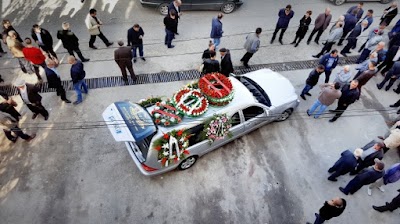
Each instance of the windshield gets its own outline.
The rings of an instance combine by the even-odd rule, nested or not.
[[[251,79],[247,77],[243,76],[242,75],[239,79],[240,82],[251,92],[258,102],[263,104],[269,107],[271,106],[271,102],[266,92],[255,82]]]

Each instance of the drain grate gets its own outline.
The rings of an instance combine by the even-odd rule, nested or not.
[[[154,83],[168,82],[197,79],[202,75],[196,70],[188,70],[190,71],[172,72],[165,72],[137,75],[137,80],[134,82],[129,78],[129,85],[134,85]],[[318,60],[309,60],[307,61],[297,61],[293,62],[277,63],[254,65],[249,68],[245,68],[242,66],[235,68],[235,73],[239,75],[264,68],[269,68],[275,71],[286,71],[308,69],[315,68],[318,64]],[[122,76],[114,76],[110,77],[92,78],[85,79],[89,89],[95,89],[112,87],[125,86]],[[9,95],[17,95],[17,89],[11,85],[0,85],[0,90],[5,92]],[[341,57],[338,65],[354,64],[358,57],[357,55],[345,58]],[[41,92],[55,92],[55,89],[49,89],[47,82],[44,82],[41,88]],[[74,90],[71,81],[62,81],[62,85],[68,90]]]

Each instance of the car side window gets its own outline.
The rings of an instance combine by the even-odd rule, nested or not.
[[[264,113],[264,109],[260,107],[256,106],[253,106],[249,107],[243,110],[243,112],[245,120],[246,121],[255,117],[259,115]]]
[[[240,116],[238,112],[236,113],[231,117],[231,121],[232,127],[237,125],[240,124]]]
[[[200,124],[198,125],[193,127],[187,130],[192,136],[189,139],[189,145],[191,146],[196,144],[204,140],[204,134],[203,136],[202,132],[204,128],[204,124]]]

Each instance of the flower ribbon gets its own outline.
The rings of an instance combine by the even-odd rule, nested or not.
[[[208,79],[204,79],[204,80],[208,85],[211,88],[221,97],[224,95],[220,92],[220,89],[216,88]],[[215,74],[210,75],[215,79],[216,83],[222,86],[224,90],[225,89],[228,93],[230,90],[226,85],[223,84],[225,83],[221,82]]]

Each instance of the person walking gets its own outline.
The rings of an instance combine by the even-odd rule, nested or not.
[[[380,142],[372,141],[363,147],[362,146],[363,152],[358,162],[356,169],[351,172],[350,171],[350,175],[354,175],[358,173],[364,169],[370,166],[374,165],[376,159],[381,160],[382,160],[383,156],[384,156],[383,149],[385,146],[383,142]]]
[[[172,19],[176,20],[176,35],[179,35],[178,30],[178,24],[179,20],[182,15],[181,8],[182,3],[181,0],[175,0],[169,4],[168,7],[168,15],[170,15],[172,11],[175,11],[175,17]]]
[[[222,47],[219,51],[221,56],[221,70],[220,72],[227,77],[229,77],[229,74],[234,72],[233,66],[232,63],[229,49],[223,48]]]
[[[62,30],[57,31],[57,38],[61,40],[63,44],[63,47],[68,51],[69,55],[74,56],[74,52],[76,52],[78,56],[81,60],[82,62],[86,62],[90,60],[91,59],[86,58],[82,55],[81,51],[79,48],[79,40],[76,36],[70,29],[70,24],[67,22],[63,22],[62,25]]]
[[[244,50],[245,48],[246,52],[240,61],[244,63],[243,64],[246,68],[250,68],[248,64],[248,63],[250,59],[258,50],[260,46],[260,41],[259,37],[262,31],[262,28],[257,28],[255,33],[248,34],[246,38],[246,41],[244,45]]]
[[[136,76],[133,70],[131,49],[130,47],[126,47],[124,46],[124,42],[120,40],[121,41],[118,41],[119,48],[117,48],[114,52],[114,59],[117,64],[119,67],[122,73],[123,81],[124,79],[125,84],[128,84],[127,71],[125,70],[128,70],[130,74],[133,81],[136,81]]]
[[[367,20],[363,20],[362,22],[356,25],[347,38],[346,38],[348,42],[347,44],[340,52],[343,56],[347,57],[347,53],[350,53],[350,49],[354,49],[356,47],[358,39],[362,32],[366,30],[368,25],[368,21]]]
[[[57,71],[58,64],[59,64],[57,59],[55,58],[53,59],[47,58],[46,61],[45,73],[47,78],[48,84],[48,88],[55,88],[56,90],[57,96],[60,96],[61,100],[65,102],[66,103],[71,103],[71,101],[66,98],[66,92],[63,86],[62,85],[60,74],[58,70]]]
[[[297,47],[301,41],[305,36],[308,30],[310,24],[312,20],[310,16],[312,15],[312,11],[310,10],[308,10],[305,15],[304,15],[300,21],[300,24],[298,30],[296,31],[296,35],[294,41],[290,44],[295,44],[295,47]],[[298,38],[298,43],[297,41]]]
[[[341,153],[341,157],[335,163],[328,171],[328,172],[332,174],[328,177],[328,180],[336,182],[337,180],[336,178],[342,175],[344,175],[352,171],[356,168],[357,164],[357,161],[360,157],[363,152],[364,151],[360,148],[356,148],[353,153],[348,150],[346,150]]]
[[[364,48],[356,62],[358,64],[362,62],[367,59],[371,52],[377,52],[378,54],[378,61],[379,63],[382,57],[379,56],[379,51],[383,50],[385,45],[385,42],[382,41],[383,39],[382,35],[383,33],[379,31],[374,37],[367,41],[365,48]]]
[[[272,44],[274,41],[279,30],[281,30],[280,34],[279,39],[280,44],[283,44],[282,39],[285,32],[288,26],[290,21],[293,17],[294,16],[294,12],[291,5],[288,5],[284,8],[286,9],[280,9],[278,14],[279,18],[277,22],[276,27],[271,40],[270,43]]]
[[[32,84],[28,84],[22,79],[18,79],[15,83],[15,85],[22,100],[26,105],[33,113],[32,119],[35,119],[40,113],[44,118],[44,120],[48,120],[49,116],[48,112],[44,107],[41,102],[42,97],[39,93],[40,89],[38,84],[34,85]]]
[[[10,114],[15,120],[19,121],[22,115],[14,108],[19,105],[10,97],[9,97],[7,93],[3,91],[0,91],[0,96],[3,97],[4,100],[0,103],[0,111]]]
[[[316,220],[315,218],[314,224],[321,224],[328,220],[332,219],[332,218],[340,216],[342,214],[346,207],[346,200],[342,198],[336,197],[331,200],[327,201],[325,201],[324,205],[320,208],[319,213],[315,213]],[[312,224],[309,222],[307,222],[307,224]]]
[[[77,60],[76,60],[74,56],[68,56],[68,63],[72,65],[70,71],[74,89],[77,95],[77,100],[72,104],[76,105],[80,104],[82,101],[82,92],[81,88],[83,87],[84,91],[84,93],[88,94],[88,88],[86,83],[84,79],[86,74],[83,63],[81,61]]]
[[[355,6],[350,7],[347,11],[347,14],[349,14],[355,11],[357,11],[356,17],[358,22],[360,20],[364,12],[364,10],[362,8],[364,4],[365,3],[361,2]]]
[[[316,55],[312,55],[312,57],[317,58],[318,58],[326,52],[329,52],[334,44],[339,40],[343,32],[343,27],[342,29],[343,24],[344,23],[340,22],[336,24],[335,29],[332,30],[329,35],[324,46],[320,52]]]
[[[52,57],[57,58],[57,56],[53,48],[53,39],[49,31],[40,27],[38,24],[34,24],[32,28],[31,35],[32,38],[41,49],[48,54],[48,57]]]
[[[384,61],[377,67],[378,71],[382,70],[380,74],[385,75],[387,71],[389,71],[392,67],[394,63],[400,59],[400,47],[398,46],[394,46],[390,48],[388,48],[390,49],[386,52]],[[383,71],[382,69],[383,67]]]
[[[321,85],[320,84],[321,90],[321,92],[318,98],[315,102],[307,112],[308,117],[309,116],[313,115],[314,111],[319,107],[320,107],[319,111],[313,116],[316,120],[326,109],[329,106],[337,99],[340,98],[341,94],[342,94],[340,90],[340,84],[338,83],[331,84],[326,83]]]
[[[307,43],[308,45],[311,41],[315,33],[317,33],[317,34],[314,40],[315,43],[319,44],[319,39],[322,34],[326,29],[329,25],[331,21],[332,17],[330,8],[326,8],[324,13],[319,14],[315,21],[314,29],[312,31],[307,41]]]
[[[165,46],[166,44],[168,48],[173,48],[176,46],[172,45],[172,41],[175,37],[175,34],[177,34],[177,31],[178,23],[176,19],[176,12],[175,10],[171,10],[168,15],[164,18],[165,32],[166,32],[165,41]]]
[[[89,14],[87,16],[85,20],[85,23],[90,35],[89,46],[89,47],[93,49],[97,49],[98,48],[94,45],[97,35],[102,40],[107,47],[113,45],[113,42],[110,42],[104,35],[101,31],[100,28],[103,24],[97,17],[97,10],[93,8],[89,10]]]
[[[377,211],[380,212],[390,211],[392,212],[398,208],[400,207],[400,193],[399,195],[392,199],[392,200],[389,204],[389,202],[384,203],[386,204],[382,206],[377,206],[373,205],[372,208]],[[400,189],[396,191],[400,192]]]
[[[351,194],[353,194],[363,187],[364,185],[368,185],[374,182],[383,176],[385,171],[384,170],[384,163],[379,160],[375,160],[375,165],[364,172],[360,174],[359,174],[355,177],[347,184],[345,188],[339,187],[339,190],[346,195]]]
[[[335,49],[330,52],[331,53],[327,53],[319,60],[319,64],[324,65],[325,69],[324,71],[325,73],[325,83],[328,83],[330,78],[330,76],[333,70],[337,65],[339,60],[338,51]]]
[[[25,42],[26,46],[22,51],[26,60],[28,60],[32,64],[36,75],[39,81],[43,81],[42,80],[40,73],[39,67],[41,67],[44,69],[46,66],[45,61],[46,57],[44,56],[42,51],[39,48],[33,47],[32,42],[33,41],[29,38],[25,38]]]
[[[215,52],[211,52],[210,54],[211,58],[209,59],[204,60],[203,65],[203,71],[202,69],[203,74],[206,74],[216,72],[220,72],[220,66],[219,61],[214,58],[216,58],[216,54]]]
[[[345,84],[342,88],[341,93],[342,91],[342,94],[338,101],[337,107],[333,110],[328,110],[331,112],[335,113],[335,115],[331,120],[330,118],[329,122],[335,122],[344,112],[348,107],[349,105],[353,103],[358,99],[360,94],[359,93],[358,84],[358,80],[352,80],[349,84]]]
[[[142,28],[139,24],[134,24],[133,27],[128,30],[127,40],[128,46],[132,46],[133,58],[133,62],[136,63],[137,54],[137,50],[139,51],[139,55],[143,61],[147,61],[146,60],[144,57],[143,48],[143,40],[144,32]]]
[[[385,24],[383,25],[388,26],[390,24],[394,17],[396,17],[398,13],[397,2],[395,1],[393,1],[390,7],[386,8],[383,13],[383,14],[380,19],[381,20],[380,24]]]
[[[352,75],[350,70],[350,66],[349,65],[345,65],[342,70],[339,71],[336,75],[335,80],[334,78],[334,83],[338,83],[343,87],[344,85],[349,83],[351,79]]]
[[[214,41],[215,49],[218,49],[218,47],[220,44],[220,40],[222,36],[224,31],[223,30],[223,25],[221,21],[222,17],[223,19],[223,15],[224,14],[220,13],[216,17],[212,19],[212,26],[210,36],[213,40]]]
[[[17,35],[15,31],[11,30],[6,38],[7,47],[8,47],[13,57],[17,59],[21,68],[22,72],[27,73],[32,73],[34,72],[32,66],[30,62],[26,60],[23,51],[24,47],[23,43],[19,42]]]
[[[7,138],[11,141],[15,143],[19,137],[23,139],[28,142],[34,139],[36,136],[35,134],[29,135],[23,132],[18,126],[18,122],[14,117],[7,113],[0,111],[0,126],[3,130]],[[13,132],[17,136],[12,135]]]
[[[368,186],[368,195],[371,196],[372,194],[372,188],[376,187],[377,188],[382,192],[385,192],[383,185],[387,185],[388,184],[397,182],[400,178],[400,163],[395,163],[397,164],[392,165],[386,172],[382,178],[373,183]]]
[[[385,90],[388,91],[393,85],[396,80],[400,78],[400,61],[396,61],[393,65],[391,69],[386,73],[384,78],[381,83],[380,83],[376,85],[379,90],[383,88],[387,81],[389,81],[389,83],[386,87]]]
[[[311,96],[312,95],[308,92],[318,83],[320,75],[324,72],[325,68],[323,65],[318,65],[317,67],[310,72],[308,77],[306,80],[306,84],[301,93],[300,96],[303,100],[307,100],[306,99],[305,95]]]
[[[353,10],[351,13],[347,13],[345,16],[344,24],[343,28],[343,32],[341,37],[338,43],[338,46],[341,46],[348,33],[352,31],[356,25],[358,20],[356,16],[357,16],[358,11],[357,10]]]

